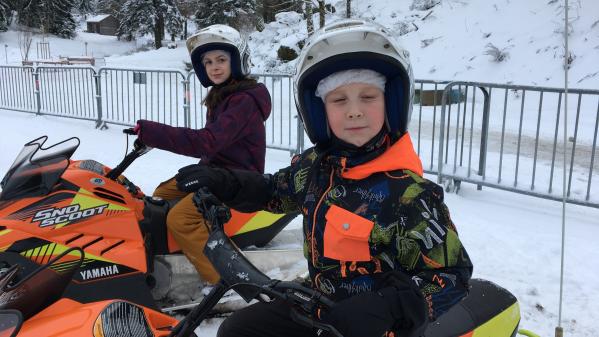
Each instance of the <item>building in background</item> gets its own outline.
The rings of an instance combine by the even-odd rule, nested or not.
[[[91,33],[95,33],[103,35],[117,35],[117,30],[119,26],[119,21],[113,16],[109,14],[105,14],[101,15],[97,15],[87,20],[87,32]]]

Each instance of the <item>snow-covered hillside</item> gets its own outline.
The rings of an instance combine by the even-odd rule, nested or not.
[[[563,86],[564,22],[563,1],[535,0],[518,1],[502,0],[443,0],[436,6],[428,10],[410,10],[411,1],[382,0],[378,1],[354,1],[353,15],[371,19],[391,29],[410,52],[415,74],[419,79],[460,80],[537,85],[542,86]],[[599,89],[599,2],[595,0],[570,1],[570,14],[571,32],[569,46],[573,59],[570,70],[570,86]],[[268,25],[265,30],[251,35],[255,62],[259,71],[291,71],[294,65],[276,61],[276,53],[280,44],[298,48],[296,43],[306,37],[306,26],[301,16],[294,13],[278,15],[277,21]],[[490,44],[510,54],[505,61],[497,63],[486,53]],[[338,9],[335,14],[328,14],[327,20],[345,16],[345,1],[338,1],[332,4]],[[318,16],[314,15],[314,21],[318,26]]]
[[[373,19],[391,29],[410,51],[416,77],[422,79],[451,80],[465,80],[559,87],[563,85],[563,57],[564,53],[563,28],[563,1],[549,0],[528,0],[524,1],[506,0],[441,0],[437,6],[427,10],[410,9],[412,1],[380,0],[352,1],[352,16]],[[134,42],[117,41],[116,37],[101,36],[80,31],[74,40],[66,40],[53,37],[48,37],[53,55],[83,55],[88,41],[88,54],[106,57],[106,66],[147,68],[152,67],[183,69],[188,58],[183,41],[179,41],[177,49],[143,50],[150,39],[144,38]],[[570,4],[570,47],[572,58],[569,83],[571,87],[599,89],[599,2],[595,0],[572,0]],[[267,24],[263,31],[249,34],[255,73],[293,73],[294,61],[284,63],[277,59],[277,50],[283,45],[299,50],[298,43],[307,37],[305,20],[298,13],[282,13],[277,16],[277,21]],[[7,44],[5,57],[0,57],[0,63],[19,64],[21,59],[16,32],[10,31],[0,34],[0,46]],[[334,13],[328,13],[326,18],[328,22],[345,16],[345,0],[327,1],[336,9]],[[493,46],[508,54],[504,62],[494,62],[492,56],[485,54]],[[32,57],[35,58],[35,46],[42,36],[35,36]],[[318,28],[318,14],[314,14],[314,22]]]

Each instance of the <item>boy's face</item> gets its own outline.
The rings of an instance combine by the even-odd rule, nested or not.
[[[228,54],[222,51],[218,50],[214,50],[205,53],[202,59],[202,63],[204,66],[209,79],[216,85],[218,85],[224,82],[228,79],[231,74],[230,58]]]
[[[329,126],[336,137],[346,142],[359,147],[365,144],[378,134],[383,126],[385,118],[385,112],[384,93],[377,87],[369,84],[359,83],[351,83],[339,87],[327,94],[324,101]]]

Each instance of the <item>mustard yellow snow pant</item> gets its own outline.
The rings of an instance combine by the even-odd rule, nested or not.
[[[175,179],[171,178],[158,186],[154,192],[153,196],[168,200],[181,198],[179,202],[168,212],[166,223],[169,231],[185,255],[193,265],[203,280],[213,284],[217,282],[220,277],[218,273],[204,254],[203,249],[208,239],[209,233],[208,226],[202,215],[197,209],[193,202],[193,193],[184,192],[177,189]]]

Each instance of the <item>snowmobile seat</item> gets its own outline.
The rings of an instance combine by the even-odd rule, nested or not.
[[[429,324],[423,337],[469,336],[474,332],[489,336],[515,336],[519,325],[520,317],[517,298],[505,289],[489,281],[480,279],[471,279],[469,293],[464,299],[452,307],[449,311],[442,315],[435,321]]]

